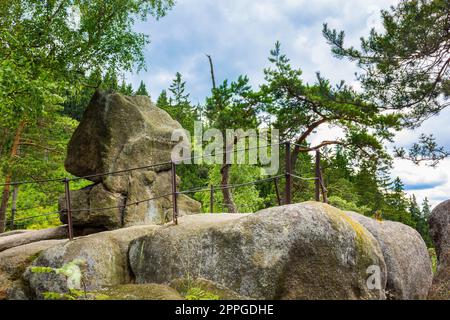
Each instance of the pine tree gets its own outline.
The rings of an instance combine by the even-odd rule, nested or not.
[[[425,197],[422,204],[422,215],[424,219],[428,220],[431,214],[431,210],[428,198],[426,197]]]
[[[388,220],[398,221],[408,225],[414,227],[415,223],[408,209],[408,202],[405,196],[404,189],[404,185],[399,177],[396,177],[393,182],[390,189],[385,197],[386,201],[386,204],[383,209],[383,213],[384,217]]]
[[[133,89],[131,84],[125,82],[125,79],[123,79],[121,84],[117,91],[122,94],[125,95],[129,96],[133,94]]]
[[[422,217],[421,211],[417,202],[415,195],[412,195],[410,199],[409,212],[415,224],[416,229],[421,223]]]
[[[189,94],[185,92],[186,90],[185,86],[186,82],[182,80],[182,76],[178,71],[175,76],[175,78],[169,88],[169,90],[172,94],[172,99],[171,104],[181,106],[191,103],[189,101]]]
[[[117,74],[114,69],[108,69],[106,73],[101,84],[101,88],[107,90],[117,91],[119,90],[119,86]]]
[[[319,150],[327,147],[339,145],[350,151],[353,161],[366,161],[370,160],[375,163],[381,163],[389,158],[383,147],[382,141],[388,139],[398,127],[399,115],[384,114],[378,106],[367,101],[364,96],[343,82],[336,85],[332,84],[318,73],[316,75],[317,81],[312,84],[305,83],[302,74],[302,70],[291,65],[290,61],[281,50],[281,46],[278,41],[270,54],[269,60],[272,65],[264,70],[265,82],[261,87],[259,96],[265,112],[274,119],[274,126],[280,130],[281,140],[290,140],[296,143],[291,156],[291,161],[294,168],[298,153]],[[331,125],[341,128],[345,134],[345,138],[327,139],[311,146],[311,136],[320,126]]]
[[[450,42],[449,31],[449,11],[450,5],[448,0],[421,0],[419,1],[400,1],[388,10],[382,10],[381,15],[383,26],[381,33],[372,29],[367,38],[361,38],[360,50],[352,46],[346,48],[344,44],[345,32],[331,29],[324,23],[323,34],[331,46],[333,54],[339,58],[346,58],[357,63],[362,72],[358,76],[366,96],[377,104],[382,105],[384,109],[403,114],[402,124],[415,129],[432,116],[438,115],[441,110],[450,106],[450,70],[449,49]],[[443,147],[438,147],[433,136],[423,136],[407,151],[402,148],[396,150],[398,156],[417,162],[427,161],[434,166],[441,160],[450,155]]]
[[[158,98],[156,103],[157,107],[162,109],[169,113],[170,114],[169,109],[170,111],[170,105],[168,97],[167,92],[166,90],[163,90],[160,94]]]
[[[138,88],[134,94],[135,95],[145,96],[149,96],[149,94],[146,88],[146,87],[145,83],[141,80],[140,84]]]
[[[429,204],[429,200],[426,196],[422,204],[421,220],[421,224],[419,225],[417,229],[419,233],[421,233],[422,236],[428,247],[434,247],[433,242],[431,238],[429,227],[428,220],[431,214],[431,209]]]
[[[194,129],[194,122],[200,119],[197,112],[196,107],[192,106],[192,105],[189,99],[189,93],[186,93],[186,82],[182,80],[182,75],[178,72],[177,72],[173,81],[169,88],[170,97],[165,90],[162,92],[158,99],[157,105],[169,113],[171,117],[178,121],[182,126],[185,129],[192,133]]]

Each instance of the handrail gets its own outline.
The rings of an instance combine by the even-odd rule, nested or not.
[[[177,195],[189,194],[208,191],[211,192],[211,198],[215,190],[219,190],[234,189],[246,186],[270,181],[274,181],[277,195],[278,204],[281,205],[277,182],[281,177],[286,177],[285,204],[289,204],[292,195],[291,186],[292,182],[291,177],[298,179],[307,181],[312,180],[316,182],[316,189],[321,188],[324,195],[324,201],[326,201],[326,195],[327,191],[323,180],[320,165],[320,153],[316,150],[316,177],[302,177],[292,173],[290,154],[291,142],[281,142],[273,144],[242,149],[231,150],[214,154],[215,155],[192,157],[183,159],[176,162],[164,162],[156,164],[126,169],[108,172],[100,174],[93,174],[80,177],[68,178],[61,178],[13,182],[0,184],[0,187],[9,185],[14,186],[25,184],[56,182],[60,182],[65,184],[66,205],[64,209],[57,211],[16,219],[12,223],[23,221],[31,220],[42,217],[56,214],[67,213],[69,222],[68,225],[70,235],[73,227],[71,221],[72,213],[86,211],[91,212],[115,209],[121,209],[132,206],[166,197],[172,196],[174,203],[174,221],[176,225],[178,213],[177,206]],[[201,186],[182,191],[177,191],[174,178],[176,175],[175,166],[183,161],[201,158],[209,158],[236,152],[275,146],[282,144],[286,144],[286,173],[270,177],[237,184],[215,185],[211,185],[208,187]],[[72,209],[70,205],[70,189],[69,182],[83,179],[117,174],[140,170],[153,168],[165,165],[171,165],[172,174],[172,192],[163,195],[114,206],[98,208],[92,208]],[[21,212],[29,211],[40,207],[39,206],[23,209],[15,209]],[[7,219],[0,221],[6,223]],[[212,198],[210,203],[214,204]],[[300,146],[294,143],[295,146]]]

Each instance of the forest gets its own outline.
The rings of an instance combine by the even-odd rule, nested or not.
[[[358,76],[362,88],[357,90],[345,82],[333,83],[318,72],[314,83],[305,82],[301,65],[294,65],[284,52],[282,43],[275,42],[263,70],[265,80],[258,86],[251,85],[250,76],[242,75],[232,79],[217,79],[214,73],[214,56],[205,57],[205,72],[211,72],[211,88],[209,96],[200,103],[193,102],[182,73],[174,73],[172,84],[156,97],[150,97],[156,106],[166,111],[186,129],[193,133],[195,121],[200,121],[204,128],[230,129],[275,128],[280,129],[280,140],[296,143],[291,160],[295,173],[304,177],[313,177],[315,164],[312,151],[321,150],[321,166],[330,204],[344,210],[353,211],[381,220],[399,221],[414,228],[421,234],[428,246],[432,246],[427,222],[431,209],[427,198],[421,203],[406,194],[402,180],[391,175],[393,158],[401,158],[434,166],[448,156],[447,150],[437,144],[433,136],[423,136],[409,149],[397,148],[392,152],[386,148],[400,130],[418,128],[423,121],[434,116],[449,105],[450,71],[449,0],[408,0],[380,12],[384,29],[382,33],[374,31],[362,38],[360,48],[346,47],[344,31],[331,29],[325,22],[322,30],[324,42],[328,43],[330,55],[357,63],[361,70]],[[96,89],[110,90],[127,95],[149,95],[150,83],[141,82],[138,87],[133,87],[124,76],[126,72],[137,72],[145,69],[144,49],[151,45],[149,35],[136,31],[132,26],[139,20],[164,18],[176,4],[173,0],[92,0],[12,0],[0,2],[0,187],[1,195],[0,218],[0,233],[11,229],[40,229],[60,225],[57,209],[58,198],[64,191],[64,185],[59,182],[14,185],[14,181],[36,181],[72,177],[64,168],[67,144]],[[274,183],[243,186],[229,194],[216,192],[214,208],[210,208],[210,192],[197,192],[192,197],[201,202],[204,212],[251,212],[278,205]],[[216,165],[181,165],[177,172],[181,179],[181,191],[203,186],[245,183],[262,178],[259,167],[248,165],[231,165],[226,168]],[[293,203],[314,199],[314,181],[294,180]],[[311,137],[321,125],[342,129],[344,137],[312,144]],[[90,183],[82,180],[71,185],[75,190]],[[281,147],[280,158],[284,160],[284,151]],[[283,160],[279,172],[285,170]]]

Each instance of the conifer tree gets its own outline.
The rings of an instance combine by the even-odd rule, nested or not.
[[[146,87],[145,83],[141,80],[141,81],[138,88],[134,94],[134,95],[149,96],[149,94]]]

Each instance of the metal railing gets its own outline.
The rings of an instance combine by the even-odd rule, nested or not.
[[[283,144],[285,145],[285,172],[282,174],[263,179],[256,180],[248,182],[236,184],[202,186],[182,191],[177,191],[176,178],[176,169],[177,163],[172,161],[104,173],[88,175],[80,177],[20,181],[0,184],[0,186],[17,186],[27,184],[36,184],[56,182],[64,184],[64,202],[65,208],[60,210],[18,219],[12,221],[11,225],[14,226],[14,222],[24,221],[65,213],[67,217],[68,238],[72,241],[74,237],[72,213],[87,211],[90,212],[116,209],[120,209],[163,198],[172,198],[172,221],[177,226],[179,213],[178,208],[178,195],[185,194],[191,194],[199,192],[210,192],[210,212],[214,213],[214,192],[226,189],[234,189],[246,186],[259,184],[266,182],[273,182],[275,190],[277,205],[292,204],[292,194],[293,178],[306,181],[315,180],[315,200],[319,202],[321,193],[323,202],[327,203],[327,190],[324,183],[320,165],[321,159],[321,155],[319,150],[315,150],[315,177],[302,177],[293,173],[292,163],[291,142],[283,142],[274,144],[237,150],[232,150],[208,156],[192,157],[178,161],[190,160],[201,158],[214,157],[228,153],[251,150],[251,149],[277,146]],[[71,204],[71,197],[70,182],[79,180],[125,173],[140,170],[151,169],[162,166],[166,166],[171,172],[171,192],[169,193],[146,199],[136,201],[116,206],[97,208],[90,208],[72,209]],[[284,177],[285,179],[284,201],[282,201],[278,182]],[[13,217],[16,212],[12,212]],[[293,144],[295,147],[300,145]]]

